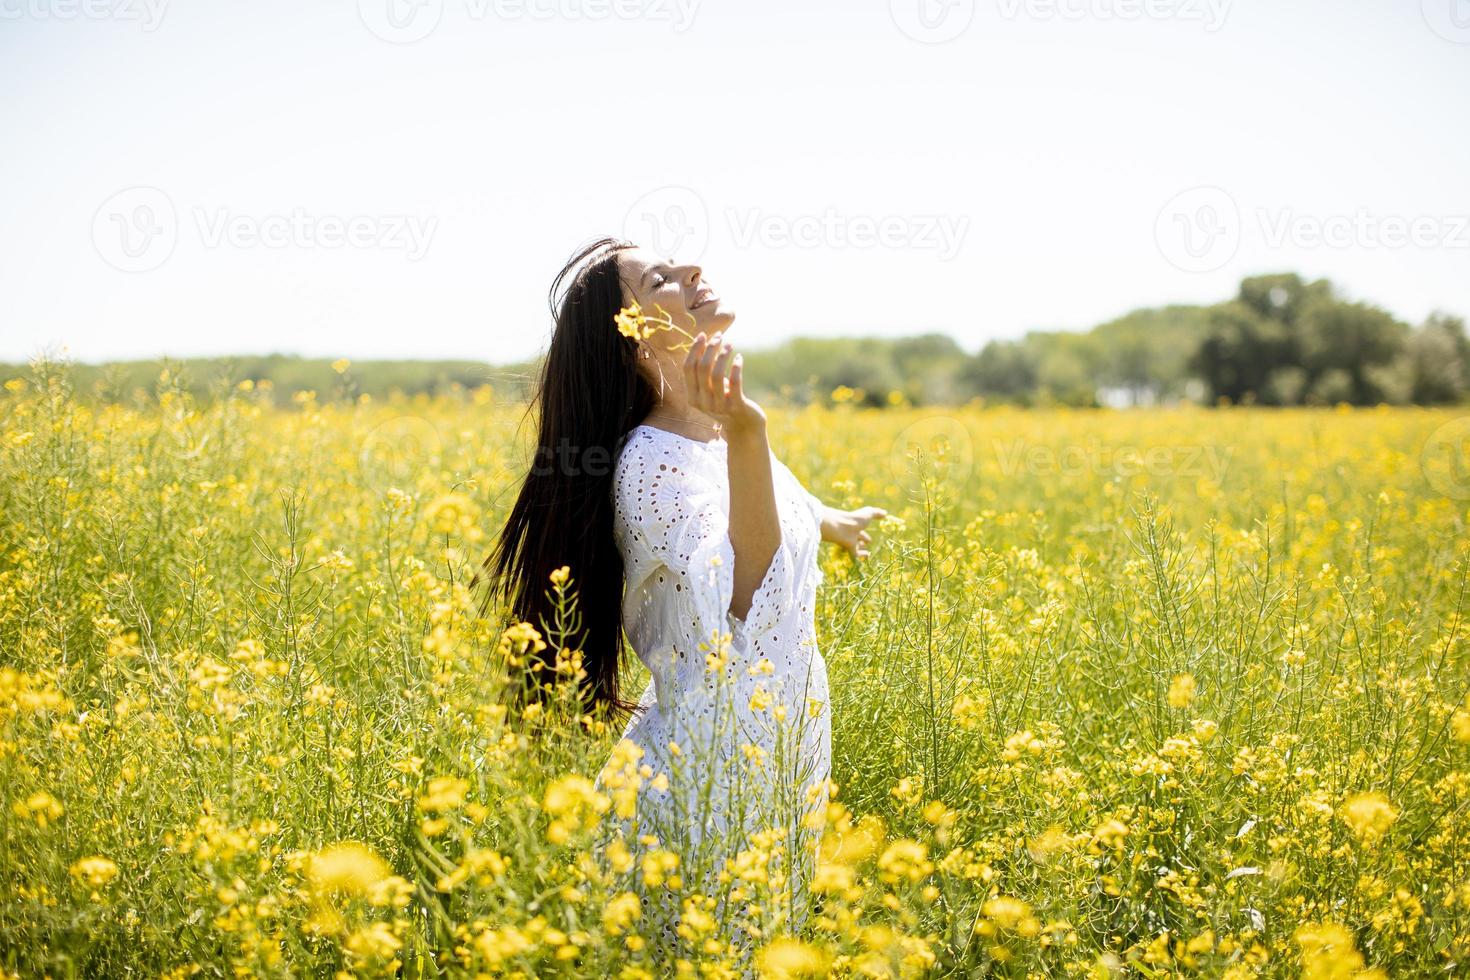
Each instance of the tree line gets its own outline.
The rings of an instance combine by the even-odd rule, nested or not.
[[[1121,406],[1181,403],[1291,405],[1454,404],[1470,398],[1470,343],[1463,318],[1437,312],[1418,325],[1408,325],[1374,304],[1347,299],[1329,282],[1286,273],[1245,278],[1233,298],[1210,306],[1178,305],[1136,310],[1086,331],[1033,331],[1018,339],[993,339],[972,355],[947,333],[894,338],[795,338],[773,348],[745,352],[746,374],[758,395],[796,403],[833,400],[872,405],[998,402],[1022,405]],[[107,402],[149,398],[168,387],[206,398],[242,384],[286,404],[311,392],[319,401],[492,391],[497,398],[524,399],[539,368],[536,361],[499,365],[473,360],[348,362],[275,355],[68,365],[75,389]],[[25,365],[0,365],[3,379],[25,376]]]
[[[1024,405],[1117,406],[1188,402],[1274,405],[1452,404],[1470,397],[1470,344],[1463,319],[1438,312],[1413,327],[1375,305],[1346,299],[1326,280],[1309,281],[1288,273],[1246,278],[1233,299],[1209,306],[1181,305],[1137,310],[1087,331],[1033,331],[1018,339],[992,340],[970,356],[950,336],[938,334],[892,340],[794,340],[772,351],[747,354],[748,374],[801,400],[840,388],[866,403],[955,403],[975,399]]]

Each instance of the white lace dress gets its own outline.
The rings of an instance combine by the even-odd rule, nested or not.
[[[818,562],[822,505],[773,454],[773,477],[782,540],[743,622],[730,614],[734,560],[728,532],[729,496],[725,441],[702,442],[642,424],[628,434],[614,472],[615,536],[625,567],[624,623],[631,645],[652,676],[623,735],[644,750],[641,760],[655,774],[639,787],[636,818],[618,823],[631,836],[656,834],[661,846],[681,853],[682,892],[722,893],[716,877],[726,861],[751,848],[750,835],[772,829],[745,860],[764,864],[782,886],[761,905],[784,908],[790,929],[804,921],[812,857],[827,799],[832,751],[827,669],[815,641],[815,592],[823,577]],[[665,888],[643,898],[649,913],[678,908]],[[725,635],[726,664],[711,670],[710,661],[720,645]],[[672,920],[664,920],[664,936],[672,943]],[[718,915],[734,915],[722,898]]]

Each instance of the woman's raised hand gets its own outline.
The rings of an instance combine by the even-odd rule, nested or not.
[[[736,433],[746,430],[764,431],[766,419],[763,409],[744,394],[742,383],[742,359],[718,332],[709,338],[702,331],[694,338],[683,365],[687,397],[691,406],[717,420],[724,429]]]

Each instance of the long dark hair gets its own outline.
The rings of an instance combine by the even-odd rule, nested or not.
[[[605,237],[579,249],[554,278],[549,298],[555,326],[528,411],[538,414],[538,435],[532,464],[493,550],[482,564],[492,578],[484,606],[497,597],[505,601],[507,613],[544,632],[554,620],[549,575],[562,566],[570,566],[581,632],[566,642],[583,653],[583,707],[593,714],[631,712],[637,706],[620,696],[619,677],[623,649],[622,608],[624,569],[613,538],[612,474],[623,438],[655,406],[656,393],[637,368],[638,344],[618,333],[614,318],[624,304],[617,255],[633,243]],[[549,648],[529,664],[531,685],[522,691],[539,699],[550,676]]]

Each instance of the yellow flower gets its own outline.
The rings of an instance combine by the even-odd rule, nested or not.
[[[592,829],[599,817],[612,806],[612,798],[596,790],[593,782],[580,775],[568,774],[552,782],[545,790],[542,808],[552,819],[547,831],[547,838],[551,843],[559,845],[566,843],[571,833],[579,828]]]
[[[603,928],[611,935],[620,935],[641,917],[641,902],[638,896],[630,892],[625,892],[610,901],[603,910]]]
[[[927,859],[927,850],[924,844],[910,839],[901,839],[890,844],[878,858],[881,879],[889,883],[895,883],[904,878],[916,882],[934,869],[933,863]]]
[[[1093,831],[1093,840],[1099,846],[1117,851],[1122,851],[1124,839],[1130,832],[1127,825],[1116,819],[1108,819],[1099,824]]]
[[[370,925],[360,928],[351,933],[344,944],[349,954],[358,960],[387,960],[394,956],[402,945],[402,941],[393,933],[387,923],[375,922]]]
[[[678,888],[678,877],[672,874],[679,866],[679,855],[672,851],[660,849],[652,849],[645,852],[641,862],[642,877],[646,885],[653,888],[666,884],[671,888]]]
[[[1006,740],[1000,756],[1004,761],[1013,762],[1029,755],[1034,757],[1042,754],[1045,749],[1045,743],[1039,739],[1028,729],[1011,735]]]
[[[636,301],[621,310],[615,317],[615,321],[618,331],[621,335],[636,341],[646,339],[652,335],[654,329],[648,325],[647,319],[643,314],[640,306]]]
[[[1374,791],[1355,794],[1346,799],[1340,812],[1341,817],[1359,839],[1370,844],[1383,836],[1397,819],[1398,811],[1383,793]]]
[[[426,795],[417,800],[418,809],[428,812],[441,812],[455,810],[463,804],[470,785],[465,779],[451,776],[435,777],[428,783]]]
[[[1028,844],[1028,852],[1033,859],[1042,862],[1049,860],[1052,856],[1067,847],[1070,841],[1064,829],[1058,825],[1052,824]]]
[[[100,856],[92,856],[80,859],[71,865],[70,873],[81,882],[92,888],[100,888],[114,879],[119,871],[116,864],[108,858]]]
[[[1296,930],[1294,937],[1302,950],[1303,980],[1344,980],[1350,979],[1361,980],[1387,976],[1378,970],[1364,970],[1365,963],[1362,955],[1356,950],[1353,934],[1343,926],[1333,922],[1305,923]]]
[[[1168,693],[1168,702],[1171,707],[1178,709],[1186,708],[1195,700],[1197,685],[1195,678],[1191,674],[1185,673],[1176,676],[1172,679]]]
[[[341,549],[337,549],[321,560],[321,566],[331,571],[344,573],[355,569],[355,564]]]
[[[821,976],[827,973],[830,962],[829,955],[816,946],[788,937],[777,937],[758,954],[758,964],[761,976],[778,980],[807,976]]]
[[[956,698],[951,710],[955,722],[958,727],[965,730],[974,730],[978,728],[983,720],[986,709],[986,704],[984,700],[975,698],[967,694],[961,694]]]
[[[473,540],[477,535],[478,508],[472,499],[460,492],[452,492],[443,495],[431,502],[425,509],[425,518],[429,526],[436,534],[443,535],[464,534]]]
[[[1465,705],[1453,713],[1451,720],[1452,735],[1455,740],[1464,743],[1470,743],[1470,698]]]
[[[497,647],[499,654],[513,666],[517,666],[523,663],[522,655],[528,652],[534,653],[546,649],[547,645],[538,630],[528,622],[517,622],[505,628],[500,635]]]
[[[903,777],[890,789],[890,793],[901,803],[907,807],[916,807],[921,802],[923,793],[921,777]]]
[[[12,812],[22,819],[33,819],[40,828],[45,829],[49,823],[58,819],[64,814],[64,808],[61,803],[44,790],[32,794],[23,801],[17,800],[12,806]]]
[[[998,931],[1008,932],[1026,938],[1034,937],[1040,933],[1041,925],[1026,902],[1017,898],[1001,895],[986,901],[981,909],[984,919],[977,924],[976,931],[982,935],[992,936]]]
[[[319,894],[337,894],[351,896],[368,896],[374,887],[390,875],[389,868],[372,848],[357,842],[348,841],[331,845],[311,855],[307,864],[307,878],[313,890]]]
[[[660,305],[654,304],[659,316],[649,316],[636,301],[615,314],[615,322],[618,332],[623,336],[635,341],[647,340],[656,332],[676,332],[686,338],[685,342],[670,349],[676,350],[686,349],[692,344],[693,338],[687,331],[673,323],[668,313]]]

